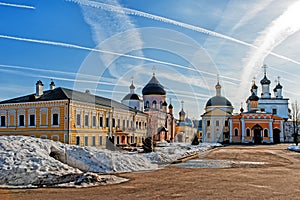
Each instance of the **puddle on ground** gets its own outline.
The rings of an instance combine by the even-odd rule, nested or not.
[[[254,166],[268,164],[265,162],[258,162],[240,161],[221,160],[206,160],[195,159],[184,162],[175,165],[183,168],[230,168],[235,167],[238,165],[252,165]]]

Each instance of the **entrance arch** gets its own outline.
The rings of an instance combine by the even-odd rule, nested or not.
[[[257,125],[253,126],[252,130],[253,134],[253,140],[254,144],[261,144],[262,142],[262,131],[263,129],[260,125],[256,124]]]
[[[273,140],[275,144],[281,143],[280,142],[280,131],[281,133],[280,129],[276,128],[274,129],[273,130]]]

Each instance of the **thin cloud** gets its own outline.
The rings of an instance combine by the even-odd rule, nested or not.
[[[14,4],[8,3],[0,2],[0,6],[6,6],[18,8],[33,9],[35,9],[35,7],[31,6],[18,4]]]
[[[259,47],[255,45],[251,44],[235,38],[222,34],[203,28],[192,25],[174,20],[156,15],[151,14],[144,12],[132,9],[101,3],[92,1],[84,0],[66,0],[68,1],[76,3],[80,5],[84,5],[93,7],[101,9],[112,12],[120,13],[142,17],[154,20],[159,21],[177,26],[191,30],[201,33],[203,33],[212,36],[225,39],[236,43],[250,47],[256,49],[260,48]],[[294,60],[285,56],[269,51],[264,50],[263,52],[267,53],[274,56],[288,61],[296,64],[300,65],[300,62]]]
[[[114,55],[120,56],[137,59],[151,62],[175,67],[201,73],[213,76],[215,76],[215,74],[209,72],[203,71],[202,71],[181,65],[173,63],[162,61],[155,59],[138,56],[109,51],[105,50],[103,50],[87,47],[82,46],[73,44],[59,42],[55,42],[46,40],[41,40],[26,38],[4,35],[0,35],[0,38],[2,38],[20,41],[29,42],[34,43],[51,45],[69,48],[79,49],[89,51]],[[225,78],[232,79],[231,77],[227,77]]]
[[[243,91],[246,91],[246,87],[249,87],[246,83],[250,82],[250,77],[252,77],[254,71],[257,67],[262,65],[265,59],[274,48],[280,44],[287,38],[291,35],[300,30],[300,25],[299,21],[300,13],[299,14],[300,6],[300,0],[287,8],[287,10],[280,16],[271,23],[262,33],[256,40],[254,44],[260,48],[251,51],[247,63],[246,63],[241,77],[244,77],[247,81],[244,82],[240,88],[240,93],[238,94],[243,94]],[[296,64],[300,64],[298,61]]]

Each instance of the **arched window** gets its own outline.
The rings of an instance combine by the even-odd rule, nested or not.
[[[235,129],[234,130],[234,135],[237,136],[238,136],[239,132],[237,128]]]
[[[146,101],[145,107],[148,108],[149,108],[149,101]]]
[[[264,137],[269,137],[268,134],[269,136],[268,132],[268,129],[264,129]]]
[[[160,102],[160,109],[162,109],[162,106],[163,102],[161,100]]]
[[[246,130],[246,136],[249,137],[250,135],[250,129],[248,127]]]
[[[157,102],[154,100],[152,103],[152,108],[156,109],[157,107]]]

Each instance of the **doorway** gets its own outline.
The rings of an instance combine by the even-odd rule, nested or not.
[[[280,130],[276,128],[277,129],[273,129],[273,138],[274,144],[276,144],[280,143],[280,133],[281,131]]]
[[[253,133],[253,140],[254,144],[261,144],[262,142],[262,137],[261,135],[262,131],[262,127],[260,125],[256,124],[252,129]]]

